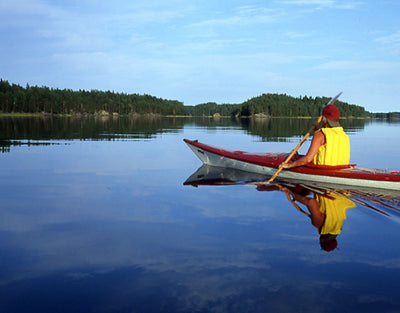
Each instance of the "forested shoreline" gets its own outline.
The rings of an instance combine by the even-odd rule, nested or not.
[[[213,116],[236,117],[308,117],[319,116],[322,108],[331,99],[327,97],[310,97],[306,96],[297,98],[284,94],[265,94],[250,99],[240,104],[218,104],[214,102],[205,103],[192,106],[186,106],[178,100],[166,100],[149,95],[129,94],[95,90],[88,91],[84,90],[75,91],[68,89],[55,89],[46,87],[30,86],[23,87],[0,79],[0,114],[41,114],[64,115],[91,115],[95,114],[106,115],[135,115],[152,114],[164,116],[168,115],[179,116]],[[381,113],[373,114],[367,111],[361,106],[346,103],[338,100],[336,104],[339,108],[343,117],[357,117],[361,118],[376,117],[384,118],[399,117],[399,113]]]
[[[22,87],[18,85],[8,83],[8,81],[0,80],[0,113],[31,113],[64,114],[64,115],[75,114],[146,114],[150,113],[164,115],[184,115],[186,112],[183,103],[175,100],[167,100],[148,95],[129,94],[95,90],[88,91],[84,90],[75,91],[68,89],[51,89],[47,87],[30,86]]]

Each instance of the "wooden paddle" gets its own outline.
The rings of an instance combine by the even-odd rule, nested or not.
[[[285,160],[282,164],[286,163],[290,160],[300,147],[303,143],[309,136],[314,129],[314,125],[307,133],[300,142]],[[268,184],[272,182],[278,175],[283,168],[279,168],[275,173],[269,180],[267,183]],[[338,98],[342,93],[341,91],[340,93],[331,99],[326,105],[333,104]],[[322,113],[321,115],[317,121],[318,125],[321,121],[322,119]]]

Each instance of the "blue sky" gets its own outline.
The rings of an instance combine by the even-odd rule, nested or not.
[[[239,103],[264,93],[285,93],[292,96],[333,96],[343,90],[340,100],[360,105],[373,112],[400,111],[400,0],[273,0],[269,1],[213,0],[119,0],[107,1],[87,0],[67,1],[12,0],[0,2],[0,78],[24,86],[28,84],[57,88],[110,90],[117,92],[148,94],[163,98],[181,101],[188,105],[210,102],[225,103]]]

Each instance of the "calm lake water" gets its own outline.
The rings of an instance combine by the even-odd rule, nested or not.
[[[328,253],[320,247],[318,230],[310,223],[310,218],[298,211],[282,191],[264,191],[256,186],[240,184],[230,185],[188,186],[183,184],[202,164],[184,143],[183,138],[193,139],[229,149],[259,152],[287,152],[294,148],[311,124],[311,120],[275,120],[260,122],[200,119],[82,119],[0,118],[0,261],[0,312],[329,312],[400,312],[400,206],[395,197],[382,202],[368,201],[369,206],[356,202],[354,207],[347,210],[341,233],[337,236],[337,247]],[[361,167],[400,170],[400,123],[351,120],[343,123],[351,141],[351,161]],[[299,151],[305,153],[309,145],[308,140]]]

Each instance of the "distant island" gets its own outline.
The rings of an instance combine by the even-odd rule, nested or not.
[[[83,90],[75,91],[68,89],[55,89],[46,87],[30,86],[23,87],[0,79],[0,114],[41,114],[64,115],[140,115],[181,116],[248,117],[264,118],[279,117],[311,117],[320,116],[321,108],[331,99],[327,97],[310,97],[306,96],[297,98],[284,94],[265,94],[250,99],[240,104],[219,104],[212,102],[189,106],[185,106],[181,101],[161,99],[150,95],[129,94],[95,90],[87,91]],[[400,113],[396,112],[384,113],[370,113],[360,106],[339,101],[335,102],[339,108],[343,117],[368,118],[374,117],[381,118],[400,118]]]

